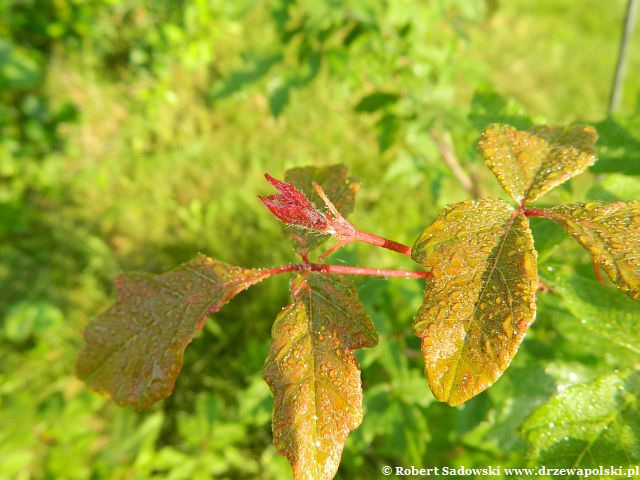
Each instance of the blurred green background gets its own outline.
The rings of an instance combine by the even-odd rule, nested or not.
[[[504,196],[474,149],[483,126],[497,120],[516,124],[589,122],[600,131],[600,162],[588,173],[547,195],[540,204],[595,199],[640,199],[640,27],[632,38],[622,102],[617,116],[606,115],[626,2],[587,0],[423,0],[304,0],[3,0],[0,9],[0,479],[38,479],[281,479],[290,478],[290,467],[270,443],[271,395],[260,374],[270,341],[270,324],[288,300],[287,278],[273,278],[249,290],[213,317],[186,352],[184,369],[171,397],[144,412],[120,409],[92,393],[73,376],[85,324],[114,299],[113,277],[127,269],[160,273],[202,252],[226,262],[250,267],[278,265],[296,260],[277,223],[255,197],[271,190],[261,176],[266,170],[278,178],[291,166],[345,163],[362,184],[352,221],[360,228],[410,244],[443,206],[475,194]],[[346,443],[338,479],[381,478],[382,465],[527,465],[530,448],[517,432],[525,417],[556,391],[638,361],[638,357],[589,331],[556,293],[541,294],[538,318],[510,369],[491,389],[456,409],[434,402],[423,377],[418,338],[411,336],[411,319],[421,302],[422,285],[414,280],[358,278],[357,283],[364,302],[382,336],[378,348],[360,353],[366,418]],[[532,218],[542,275],[550,284],[571,275],[591,276],[588,257],[550,226]],[[331,261],[388,268],[413,268],[410,262],[393,253],[358,244],[333,255]],[[442,157],[451,153],[475,186],[465,190]]]

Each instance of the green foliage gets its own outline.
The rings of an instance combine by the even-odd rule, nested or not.
[[[596,468],[600,466],[635,466],[640,458],[640,452],[638,398],[640,394],[639,376],[637,371],[633,370],[602,377],[592,382],[568,388],[555,396],[545,404],[536,409],[523,425],[522,430],[524,436],[533,446],[532,459],[535,464],[555,467]]]
[[[345,163],[364,185],[351,220],[366,229],[409,244],[444,206],[470,198],[443,159],[439,138],[479,188],[479,195],[504,195],[474,149],[479,133],[489,123],[508,123],[520,129],[551,122],[591,124],[598,132],[598,164],[545,196],[540,204],[640,200],[637,165],[639,132],[636,110],[640,37],[633,36],[620,115],[605,115],[625,0],[573,2],[569,0],[390,2],[354,1],[347,8],[334,2],[269,1],[265,2],[10,0],[0,3],[0,345],[0,478],[160,478],[282,479],[291,477],[291,468],[271,443],[272,397],[259,372],[268,353],[273,312],[288,301],[284,278],[260,284],[210,318],[184,353],[184,371],[169,398],[142,412],[118,408],[88,391],[73,375],[85,325],[116,298],[112,280],[123,271],[165,272],[199,252],[252,268],[294,261],[292,252],[254,195],[265,191],[261,174],[305,165]],[[490,389],[455,409],[435,402],[423,377],[419,340],[411,335],[411,317],[420,307],[422,287],[418,280],[357,278],[355,284],[381,338],[377,348],[355,353],[361,367],[365,421],[347,439],[337,479],[380,478],[382,465],[524,466],[530,448],[518,432],[527,415],[556,392],[638,364],[637,353],[610,341],[632,333],[625,327],[626,307],[613,303],[608,337],[595,334],[577,308],[565,301],[558,277],[594,278],[589,255],[546,218],[529,218],[542,279],[552,290],[537,293],[538,315],[506,374]],[[411,262],[364,246],[351,245],[333,254],[331,262],[411,269]],[[371,113],[354,111],[361,99],[377,92],[398,95],[399,99]],[[601,297],[629,301],[615,290],[598,286],[594,297],[579,297],[600,318],[608,318],[596,301]],[[269,104],[282,105],[276,119]]]
[[[636,323],[640,310],[640,306],[635,302],[621,296],[613,289],[594,280],[575,275],[565,278],[561,278],[553,283],[553,288],[562,298],[567,308],[576,318],[580,319],[581,325],[595,335],[603,337],[608,341],[640,354],[640,339]]]

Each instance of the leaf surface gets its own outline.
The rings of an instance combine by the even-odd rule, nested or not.
[[[427,281],[423,303],[414,319],[413,333],[421,338],[426,374],[432,391],[438,400],[454,405],[460,404],[489,387],[507,369],[535,315],[535,294],[537,286],[536,255],[527,219],[524,215],[518,213],[505,201],[494,199],[481,199],[454,204],[444,209],[432,224],[420,236],[412,249],[412,258],[419,263],[430,268],[433,276]]]
[[[594,146],[597,136],[596,131],[589,126],[557,127],[543,126],[524,131],[520,131],[510,125],[502,124],[495,124],[488,127],[482,134],[478,147],[488,167],[493,171],[501,185],[515,201],[528,203],[534,201],[552,189],[584,171],[596,161]]]
[[[533,447],[532,462],[537,465],[583,468],[614,465],[628,466],[640,463],[640,371],[627,371],[606,376],[591,382],[571,387],[557,394],[548,402],[537,408],[522,426],[522,434]]]
[[[171,392],[182,364],[184,350],[204,324],[205,317],[216,311],[241,291],[265,278],[262,271],[236,267],[201,255],[169,272],[159,275],[139,273],[121,275],[116,282],[118,294],[116,303],[89,323],[85,331],[85,344],[77,363],[77,374],[92,389],[111,398],[118,404],[144,408],[168,396]]]
[[[606,340],[640,354],[640,304],[620,294],[610,285],[602,285],[594,279],[587,278],[576,275],[567,275],[552,284],[553,290],[561,296],[566,307],[580,322],[581,326],[593,334]]]
[[[320,185],[328,197],[344,217],[353,211],[355,204],[355,196],[360,184],[348,176],[347,166],[341,164],[322,167],[304,167],[287,170],[285,174],[285,181],[292,184],[306,195],[319,211],[326,211],[324,203],[313,188],[311,183],[315,182]],[[298,252],[305,255],[328,239],[331,235],[324,235],[301,228],[291,227],[286,230],[289,238]]]
[[[337,471],[343,447],[349,432],[359,425],[363,416],[360,371],[353,353],[353,349],[376,346],[377,334],[357,295],[357,290],[353,284],[339,277],[310,273],[297,277],[296,300],[278,315],[272,329],[273,340],[263,373],[264,378],[274,394],[273,439],[278,450],[287,457],[292,466],[295,478],[309,480],[331,479]]]
[[[595,262],[601,266],[616,286],[636,301],[640,301],[640,201],[610,203],[604,202],[592,202],[558,206],[546,211],[546,216],[557,223],[572,237],[591,254]]]

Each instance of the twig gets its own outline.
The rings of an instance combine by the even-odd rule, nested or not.
[[[628,0],[623,29],[612,87],[609,104],[609,112],[612,113],[618,110],[619,105],[622,94],[624,83],[624,78],[626,71],[626,64],[628,49],[628,45],[633,31],[638,5],[638,0]]]
[[[465,190],[474,198],[480,198],[480,193],[477,184],[465,171],[460,164],[450,144],[449,139],[442,136],[433,130],[431,136],[435,143],[445,164],[450,168],[454,176]]]
[[[349,266],[344,265],[316,264],[313,263],[309,264],[297,264],[285,265],[260,271],[259,275],[263,277],[300,271],[312,271],[321,273],[371,276],[388,277],[413,278],[427,278],[431,277],[431,272],[427,271],[384,269]]]
[[[411,247],[405,245],[382,237],[377,235],[361,231],[343,217],[328,197],[320,185],[313,183],[312,185],[316,192],[321,198],[331,213],[326,218],[333,234],[338,241],[318,257],[321,261],[340,248],[357,241],[367,243],[394,251],[410,257],[411,255]]]

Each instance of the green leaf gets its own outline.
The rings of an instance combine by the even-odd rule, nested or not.
[[[382,117],[376,124],[378,132],[378,144],[379,150],[382,154],[393,145],[397,139],[400,129],[400,122],[397,116],[389,114]]]
[[[273,438],[277,448],[290,462],[296,479],[320,480],[333,478],[338,468],[343,447],[349,432],[359,425],[363,416],[360,371],[353,353],[354,349],[376,346],[378,337],[372,322],[359,301],[355,285],[339,277],[310,273],[295,278],[296,300],[278,315],[272,328],[273,342],[262,374],[274,394]]]
[[[560,243],[568,239],[564,232],[558,225],[543,218],[537,217],[528,218],[534,239],[535,248],[538,253],[539,264],[542,264],[555,250]]]
[[[532,464],[556,467],[587,468],[612,465],[629,466],[640,462],[640,407],[639,403],[640,387],[640,372],[636,370],[613,374],[598,379],[592,382],[571,387],[555,395],[552,399],[535,410],[522,426],[522,434],[533,447]]]
[[[0,89],[27,89],[36,87],[42,80],[42,71],[31,51],[19,48],[12,43],[4,39],[0,39]]]
[[[618,201],[640,200],[640,179],[622,174],[612,174],[604,176],[602,180],[591,187],[588,193],[588,200]]]
[[[426,374],[435,397],[452,405],[460,404],[489,387],[507,369],[535,315],[535,294],[537,287],[536,255],[527,219],[502,200],[482,199],[449,205],[420,236],[413,247],[412,259],[431,269],[433,277],[427,280],[423,304],[414,319],[414,334],[421,338]]]
[[[545,216],[557,223],[573,238],[592,255],[594,261],[601,266],[617,287],[634,300],[640,301],[640,235],[640,201],[610,203],[604,202],[594,202],[563,205],[547,210]]]
[[[278,87],[273,91],[269,97],[269,105],[271,113],[275,117],[279,117],[289,102],[291,88],[291,84],[288,82]]]
[[[561,296],[567,309],[578,319],[583,327],[595,335],[603,337],[613,343],[640,354],[640,329],[638,329],[638,322],[640,318],[640,305],[616,292],[612,287],[601,284],[594,280],[575,275],[560,278],[560,280],[552,285],[553,290]]]
[[[617,172],[629,175],[640,175],[640,139],[638,135],[640,128],[640,115],[637,113],[629,117],[610,117],[595,124],[600,136],[598,152],[600,159],[593,169],[595,173],[605,173]]]
[[[309,200],[316,206],[319,211],[326,212],[326,207],[312,186],[313,182],[319,184],[340,213],[345,217],[352,212],[355,205],[355,196],[360,184],[348,175],[348,169],[343,163],[324,167],[303,167],[290,169],[285,172],[285,181],[292,184],[304,193]],[[330,235],[323,235],[302,228],[290,227],[287,231],[287,235],[298,253],[305,255],[320,245],[330,237]]]
[[[386,92],[378,91],[362,97],[354,108],[356,112],[365,112],[370,113],[384,108],[397,102],[400,98],[398,94]]]
[[[503,123],[512,125],[518,128],[527,128],[531,127],[532,123],[523,106],[511,98],[504,98],[492,89],[479,89],[474,92],[471,102],[471,110],[469,114],[469,119],[477,129],[482,130],[489,124],[494,123]]]
[[[265,277],[261,270],[244,269],[226,264],[201,255],[169,272],[159,275],[139,273],[121,275],[116,282],[118,297],[116,303],[89,323],[85,331],[85,344],[77,363],[77,374],[92,389],[111,398],[118,404],[144,408],[168,396],[171,392],[182,365],[184,350],[204,324],[205,318],[220,308],[237,294]]]
[[[495,124],[488,127],[482,134],[478,147],[488,167],[493,171],[501,185],[515,201],[528,203],[534,201],[552,189],[584,171],[596,161],[594,147],[597,136],[596,131],[590,126],[556,127],[543,126],[524,131],[520,131],[510,125],[502,124]]]

